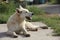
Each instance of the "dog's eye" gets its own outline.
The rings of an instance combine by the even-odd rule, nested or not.
[[[23,11],[19,11],[20,15],[22,12]]]
[[[27,11],[26,12],[27,14]]]

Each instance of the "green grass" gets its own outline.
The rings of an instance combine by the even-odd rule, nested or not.
[[[50,0],[51,5],[52,4],[56,4],[57,2],[57,0]]]
[[[46,12],[40,8],[33,6],[28,6],[27,9],[32,12],[36,15],[43,14]]]
[[[60,36],[60,17],[56,15],[57,16],[50,17],[52,16],[42,15],[34,15],[32,21],[35,21],[33,22],[37,21],[41,21],[47,25],[49,26],[47,27],[50,27],[55,30],[53,31],[57,34],[54,34]]]
[[[12,15],[15,11],[16,7],[14,3],[12,2],[8,4],[4,3],[0,3],[0,24],[5,23],[6,23],[10,15]]]

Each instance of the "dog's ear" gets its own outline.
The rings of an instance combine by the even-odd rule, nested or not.
[[[22,9],[24,8],[20,5],[19,8]]]
[[[18,9],[20,8],[16,8],[16,12],[18,13],[22,13],[23,12]]]

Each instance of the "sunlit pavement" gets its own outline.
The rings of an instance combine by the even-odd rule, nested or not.
[[[7,36],[5,32],[7,31],[7,27],[6,24],[0,24],[0,40],[60,40],[60,37],[55,36],[57,37],[51,36],[51,34],[53,30],[49,28],[50,29],[40,29],[37,31],[29,31],[29,32],[31,36],[29,37],[23,37],[22,35],[18,35],[18,38],[12,38]],[[42,26],[46,26],[46,25],[40,22],[34,22],[32,23],[38,26],[40,25],[40,28]]]

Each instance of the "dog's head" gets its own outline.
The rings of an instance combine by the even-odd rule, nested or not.
[[[31,12],[28,11],[30,10],[23,8],[21,5],[20,8],[17,8],[16,11],[20,16],[21,18],[31,20],[32,18],[33,13]]]

